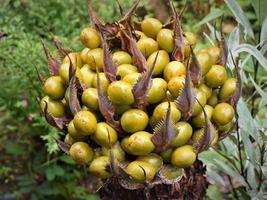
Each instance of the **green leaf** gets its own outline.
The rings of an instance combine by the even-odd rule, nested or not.
[[[265,20],[267,16],[266,7],[267,9],[267,1],[265,0],[250,0],[251,3],[254,8],[256,14],[258,19],[261,22],[259,23],[263,23],[264,19]]]
[[[198,27],[208,22],[221,16],[222,16],[223,12],[222,10],[217,8],[213,8],[208,15],[204,17],[201,21],[196,24],[195,27]]]
[[[65,171],[63,168],[58,165],[54,164],[52,165],[47,167],[46,172],[46,178],[50,181],[54,180],[56,176],[63,176]]]
[[[70,158],[70,156],[63,154],[65,155],[62,155],[59,159],[64,162],[71,165],[75,165],[76,164],[74,160]]]
[[[254,38],[254,34],[250,23],[245,14],[241,8],[236,1],[237,0],[225,0],[225,2],[235,17],[236,21],[244,27],[245,34],[249,35],[252,38]]]
[[[262,46],[266,41],[267,43],[267,17],[266,17],[263,23],[261,28],[260,43]],[[265,49],[264,47],[265,51],[267,48],[266,49],[267,44],[265,44]],[[266,52],[264,51],[262,51],[262,55],[263,54]]]
[[[208,167],[207,172],[208,177],[210,178],[214,181],[222,185],[223,186],[225,186],[225,182],[219,173],[217,173],[216,169],[212,169],[211,167]]]
[[[253,46],[249,44],[241,44],[233,51],[236,53],[246,52],[255,57],[265,70],[267,70],[267,61],[266,59],[258,49]]]
[[[254,152],[255,150],[252,143],[250,139],[250,135],[246,129],[241,129],[241,138],[244,146],[244,150],[245,150],[247,156],[246,157],[254,164],[252,165],[256,165],[255,158],[255,154]]]
[[[25,147],[20,144],[13,142],[8,141],[5,146],[6,152],[15,156],[23,155],[25,152]]]
[[[260,102],[259,109],[263,108],[266,104],[267,106],[267,93],[261,89],[261,87],[255,83],[255,82],[251,76],[251,74],[249,77],[250,79],[257,91],[261,96],[262,97]]]

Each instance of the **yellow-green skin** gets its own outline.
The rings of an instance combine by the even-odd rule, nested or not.
[[[160,155],[164,161],[164,162],[169,163],[171,160],[171,156],[173,152],[173,149],[171,148],[169,148],[164,151],[160,153]]]
[[[141,28],[143,33],[147,36],[155,39],[158,33],[162,28],[162,24],[158,19],[152,18],[145,18],[141,23]]]
[[[159,50],[158,44],[154,39],[150,38],[142,38],[137,42],[137,46],[145,58],[149,57],[151,54]]]
[[[148,115],[142,110],[136,109],[131,109],[129,110],[128,110],[122,114],[120,123],[123,130],[128,133],[132,133],[144,130],[147,127],[149,119]]]
[[[132,64],[132,59],[129,53],[128,53],[124,51],[117,51],[112,54],[112,58],[113,62],[115,62],[117,66],[124,64]]]
[[[71,145],[75,143],[75,140],[68,134],[67,133],[64,139],[64,142],[67,144]]]
[[[204,128],[200,128],[202,129],[199,129],[195,131],[194,131],[192,139],[194,143],[198,143],[203,136],[204,132]],[[212,128],[212,133],[215,135],[213,135],[214,137],[210,145],[211,146],[213,146],[217,144],[219,137],[218,131],[214,128],[213,130]]]
[[[141,161],[133,161],[127,166],[126,173],[129,174],[132,179],[136,182],[141,183],[145,181],[145,180],[150,181],[152,181],[156,173],[155,167],[147,162]]]
[[[196,89],[196,97],[200,103],[204,108],[205,104],[206,106],[207,100],[205,93],[198,89]],[[193,112],[192,116],[194,116],[192,117],[196,116],[201,113],[202,110],[201,107],[197,101],[195,101]]]
[[[199,52],[201,53],[197,53],[196,56],[199,63],[201,67],[202,75],[203,76],[209,71],[212,65],[212,61],[209,54],[204,52]]]
[[[217,90],[212,90],[212,94],[208,100],[207,103],[213,107],[215,107],[217,105],[218,101],[218,90],[216,89]]]
[[[95,158],[91,163],[88,169],[89,171],[89,172],[98,177],[101,178],[105,179],[111,177],[112,175],[108,170],[110,165],[109,161],[109,157],[105,156],[102,156]]]
[[[123,138],[121,142],[121,146],[123,150],[129,154],[130,150],[129,149],[129,136],[127,136]]]
[[[152,154],[144,155],[146,156],[141,156],[137,157],[136,161],[137,160],[138,161],[142,161],[146,162],[150,164],[154,167],[155,167],[156,171],[158,171],[161,167],[163,164],[162,158],[159,155],[151,153]]]
[[[176,166],[180,168],[185,168],[191,166],[195,162],[196,158],[196,153],[194,151],[193,147],[190,145],[185,145],[180,147],[179,147],[174,150],[171,157],[171,163]]]
[[[152,136],[153,135],[149,133],[144,131],[140,131],[131,135],[128,139],[127,144],[128,142],[126,149],[128,149],[128,150],[131,155],[141,156],[142,155],[146,155],[150,153],[154,150],[155,147],[151,140]]]
[[[101,42],[101,39],[99,34],[95,29],[91,28],[86,28],[82,30],[80,34],[80,39],[84,46],[88,47],[86,48],[94,49],[100,46]]]
[[[116,114],[121,115],[128,110],[131,109],[131,105],[126,105],[114,104],[115,108],[115,112]]]
[[[168,83],[168,89],[171,94],[174,98],[177,98],[182,90],[184,86],[185,81],[185,77],[183,76],[176,76],[172,78]]]
[[[40,106],[43,112],[44,112],[45,106],[46,105],[45,102],[47,103],[47,110],[52,116],[57,117],[61,117],[65,116],[66,112],[65,111],[64,103],[63,105],[62,101],[58,100],[54,100],[47,96],[45,96],[40,102]]]
[[[72,65],[75,68],[81,68],[82,66],[82,62],[80,54],[76,52],[72,52],[68,54],[69,55],[65,57],[62,62],[64,64],[68,64],[70,67],[70,60]]]
[[[164,79],[168,82],[174,77],[180,76],[184,76],[186,73],[186,69],[183,63],[182,63],[178,61],[173,61],[169,63],[168,63],[165,68],[164,71]]]
[[[129,74],[125,76],[122,80],[132,85],[133,86],[138,80],[141,76],[141,73],[137,73],[136,72]]]
[[[188,58],[190,54],[190,53],[191,52],[190,45],[193,49],[196,43],[197,39],[197,38],[195,34],[191,32],[187,32],[183,33],[185,34],[184,40],[185,44],[185,57]]]
[[[114,129],[106,123],[105,122],[101,122],[97,124],[96,130],[93,136],[94,141],[98,144],[104,147],[109,147],[110,143],[112,145],[116,143],[118,139],[118,136],[116,130]]]
[[[91,49],[87,54],[87,58],[86,63],[90,66],[92,70],[96,71],[96,69],[97,67],[99,71],[103,71],[103,50],[101,48],[97,48],[95,49]]]
[[[217,88],[223,85],[227,79],[227,73],[226,68],[220,65],[213,65],[207,74],[206,73],[205,79],[206,85],[211,88]]]
[[[233,126],[232,122],[230,122],[224,125],[218,125],[220,126],[217,125],[216,127],[220,133],[228,132],[232,127]]]
[[[220,56],[220,48],[216,47],[212,47],[208,49],[208,52],[212,61],[213,66],[215,63],[216,65],[216,63],[218,60]]]
[[[80,52],[80,56],[83,63],[84,64],[85,64],[87,59],[87,55],[90,50],[90,49],[86,47],[87,48],[85,48]]]
[[[177,135],[176,136],[173,140],[171,144],[172,147],[178,147],[186,144],[190,139],[192,135],[193,131],[192,127],[189,123],[185,122],[179,122],[175,124],[175,127],[177,131]]]
[[[84,134],[82,134],[78,131],[77,130],[74,125],[73,120],[68,124],[67,130],[68,128],[68,133],[71,137],[72,138],[77,141],[83,141],[85,138]]]
[[[138,39],[147,38],[147,37],[143,32],[136,30],[135,30],[135,34],[136,34],[141,37]]]
[[[44,93],[50,97],[51,99],[55,100],[59,100],[63,98],[65,94],[65,86],[63,81],[61,77],[59,76],[50,76],[45,82],[43,86]]]
[[[151,104],[155,104],[161,102],[164,98],[165,100],[167,88],[167,83],[164,79],[160,78],[153,78],[152,81],[151,87],[148,94],[148,103]]]
[[[112,103],[117,104],[125,105],[129,105],[134,103],[134,97],[132,92],[132,88],[131,84],[128,83],[124,81],[114,81],[108,86],[108,90],[107,92],[110,99]]]
[[[168,107],[168,102],[164,102],[160,104],[154,109],[152,117],[154,118],[154,121],[155,125],[163,119],[166,115],[166,114]],[[170,104],[171,106],[170,111],[171,109],[170,115],[173,123],[175,123],[179,121],[181,117],[181,113],[177,108],[174,102],[171,102]]]
[[[150,55],[147,60],[147,65],[150,67],[152,67],[154,62],[156,58],[157,52],[158,54],[158,55],[153,72],[154,77],[155,76],[159,76],[158,75],[162,74],[165,67],[170,61],[170,58],[167,52],[163,50],[161,50],[156,52],[155,52]]]
[[[81,110],[83,111],[79,111],[74,117],[73,122],[76,129],[80,132],[85,135],[92,135],[96,130],[97,122],[96,118],[93,113],[89,112],[91,111],[87,111]]]
[[[205,126],[205,119],[203,111],[201,111],[201,113],[196,116],[192,118],[191,122],[193,127],[196,128],[201,128]],[[209,105],[205,105],[204,108],[205,111],[209,120],[211,120],[212,115],[213,111],[213,107]]]
[[[118,142],[117,143],[113,145],[111,149],[110,149],[106,147],[102,147],[101,149],[102,155],[107,156],[109,157],[110,155],[110,151],[112,151],[114,156],[117,160],[117,161],[121,162],[125,160],[125,153]]]
[[[230,78],[226,80],[222,86],[219,93],[219,99],[226,99],[232,96],[236,91],[237,85],[236,86],[237,80],[234,78]]]
[[[169,29],[161,29],[157,35],[157,41],[160,48],[161,49],[167,51],[169,53],[171,53],[172,52],[174,48],[173,35],[173,31]]]
[[[96,88],[89,88],[85,90],[82,95],[82,101],[83,105],[87,106],[90,109],[97,111],[99,110],[99,105],[98,92]]]
[[[87,143],[83,142],[76,142],[70,147],[69,154],[70,152],[70,157],[78,163],[81,164],[88,164],[93,160],[94,154],[93,150]]]
[[[129,64],[121,64],[123,65],[119,65],[117,69],[117,76],[118,74],[121,78],[122,80],[126,75],[131,74],[137,72],[138,72],[137,67],[133,65]]]
[[[212,93],[212,88],[209,88],[205,83],[201,83],[198,88],[200,90],[206,94],[206,98],[209,99],[211,97]]]
[[[80,78],[81,76],[80,81],[88,88],[93,87],[93,84],[94,78],[96,74],[93,70],[91,70],[90,66],[87,64],[83,66],[80,70]]]
[[[232,120],[234,117],[235,112],[233,108],[230,104],[226,103],[220,103],[216,105],[213,111],[212,118],[213,122],[217,125],[225,125],[232,121]]]
[[[109,85],[109,83],[108,79],[107,79],[105,74],[102,72],[100,74],[99,72],[100,85],[104,93],[106,93]],[[95,74],[93,78],[93,87],[96,88],[97,88],[97,74]]]

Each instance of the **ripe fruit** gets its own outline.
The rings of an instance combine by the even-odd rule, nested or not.
[[[120,162],[124,161],[125,159],[125,155],[126,157],[125,153],[121,147],[119,143],[117,143],[110,148],[112,149],[110,149],[106,147],[102,147],[101,150],[102,155],[106,156],[110,156],[110,151],[112,151],[115,158]]]
[[[123,130],[129,133],[133,133],[135,132],[144,130],[147,127],[149,118],[147,114],[143,111],[138,109],[130,109],[123,113],[123,114],[121,117],[121,125]]]
[[[154,150],[155,147],[151,140],[152,134],[149,133],[144,131],[140,131],[131,135],[128,139],[127,143],[128,143],[126,148],[128,149],[130,154],[139,156],[144,155],[146,155],[150,153]]]
[[[100,85],[103,91],[106,92],[108,87],[109,83],[108,79],[107,79],[105,74],[102,72],[100,74],[99,72]],[[93,82],[92,83],[94,88],[97,88],[97,75],[95,74],[93,78]]]
[[[157,41],[161,49],[162,49],[168,52],[169,53],[171,53],[172,52],[174,47],[173,40],[173,31],[169,29],[161,29],[157,35]]]
[[[50,98],[55,100],[59,100],[63,98],[65,94],[65,88],[64,83],[60,76],[51,76],[53,77],[49,77],[45,82],[43,87],[44,93],[50,97]]]
[[[117,76],[119,75],[121,78],[122,80],[126,75],[131,74],[135,72],[138,72],[136,67],[134,65],[128,64],[121,64],[123,65],[119,65],[117,69]]]
[[[49,113],[55,117],[62,117],[66,114],[65,112],[65,108],[63,103],[61,102],[63,101],[58,100],[54,100],[50,98],[47,96],[45,96],[40,102],[40,106],[43,112],[44,112],[45,106],[47,102],[47,109]]]
[[[98,111],[97,110],[99,109],[99,105],[98,101],[99,101],[98,97],[98,93],[96,88],[89,88],[85,90],[82,95],[82,103],[90,109]]]
[[[129,105],[134,103],[134,97],[131,89],[132,89],[131,85],[128,83],[124,81],[114,81],[116,82],[112,82],[108,87],[108,95],[112,103],[113,102],[115,104],[125,105]]]
[[[175,76],[177,77],[173,77],[168,83],[168,89],[173,97],[176,98],[178,97],[180,93],[184,86],[185,81],[185,77],[183,76]]]
[[[145,58],[149,57],[152,53],[158,51],[159,47],[158,48],[158,44],[154,39],[150,38],[142,38],[137,42],[137,46],[141,52],[143,54]]]
[[[152,165],[157,170],[162,166],[163,162],[161,157],[156,154],[147,154],[149,155],[141,156],[137,157],[137,161],[143,161],[148,163]]]
[[[112,54],[112,59],[118,66],[124,64],[132,64],[132,59],[131,57],[127,52],[123,51],[117,51]]]
[[[170,61],[170,60],[169,56],[167,52],[163,50],[161,50],[159,51],[155,52],[150,55],[147,60],[147,64],[149,67],[153,67],[152,66],[156,58],[157,52],[158,52],[158,55],[153,72],[153,74],[154,76],[159,75],[162,73],[165,67]]]
[[[212,88],[217,88],[222,85],[223,85],[227,78],[227,73],[225,67],[218,65],[213,65],[206,75],[205,77],[206,85]]]
[[[87,64],[85,64],[80,70],[81,78],[80,78],[82,83],[88,88],[93,87],[93,83],[95,75],[95,72],[91,70],[89,65]]]
[[[91,163],[88,169],[89,172],[101,178],[108,178],[112,176],[108,169],[110,164],[109,163],[109,158],[106,156],[95,157],[94,159]]]
[[[191,137],[192,135],[193,130],[191,125],[189,123],[185,122],[179,122],[175,124],[175,128],[177,129],[177,134],[175,138],[173,140],[171,144],[172,147],[178,147],[183,145],[187,143]]]
[[[84,140],[85,138],[83,134],[82,134],[78,131],[77,130],[74,125],[73,120],[68,124],[68,128],[67,126],[69,136],[75,140],[80,141]]]
[[[111,144],[111,145],[116,143],[118,138],[117,133],[113,128],[106,123],[105,122],[101,122],[97,124],[95,134],[94,132],[93,138],[96,143],[102,146],[107,147]]]
[[[186,69],[183,63],[177,61],[173,61],[169,63],[165,66],[164,73],[164,79],[168,82],[174,77],[181,76],[185,75],[186,71]]]
[[[73,122],[76,129],[85,135],[90,135],[94,133],[96,129],[97,123],[97,121],[95,117],[91,112],[87,111],[79,111],[74,117],[74,118]]]
[[[199,103],[197,102],[195,102],[192,116],[194,116],[198,115],[201,111],[201,105],[200,107],[199,102],[202,106],[206,106],[205,105],[207,101],[207,99],[205,93],[201,91],[198,89],[194,92],[196,92],[196,99],[198,99]]]
[[[199,63],[201,67],[202,72],[202,76],[203,76],[210,70],[212,63],[212,61],[209,54],[205,52],[198,52],[196,56]]]
[[[87,58],[86,62],[90,67],[92,70],[96,71],[96,68],[98,68],[100,72],[101,71],[103,70],[103,50],[101,48],[98,48],[90,50],[87,54]]]
[[[82,30],[80,35],[80,39],[81,41],[87,48],[92,49],[99,47],[99,46],[101,43],[101,39],[98,32],[95,29],[91,28],[86,28]]]
[[[87,164],[91,162],[93,158],[94,154],[92,149],[87,143],[83,142],[75,142],[72,146],[71,144],[70,152],[69,150],[71,158],[77,162],[77,163],[82,164]]]
[[[194,131],[192,139],[194,142],[199,142],[204,133],[204,129],[202,128],[203,129],[199,129],[195,131]],[[218,140],[218,132],[214,127],[212,130],[212,134],[214,134],[213,137],[213,139],[210,145],[211,146],[213,146],[217,144]]]
[[[133,86],[137,81],[140,77],[141,75],[141,73],[138,73],[134,72],[132,73],[127,75],[123,78],[123,82],[124,81],[132,85]]]
[[[171,163],[176,166],[182,168],[188,167],[192,165],[195,162],[196,158],[196,153],[194,151],[192,146],[190,145],[186,145],[176,148],[172,154],[171,159]]]
[[[156,37],[158,33],[162,28],[162,24],[158,19],[152,18],[146,18],[141,22],[141,26],[142,30],[146,36],[153,38],[157,38]]]
[[[230,122],[232,121],[235,112],[233,108],[230,104],[226,103],[220,103],[216,105],[213,111],[212,118],[213,122],[218,125],[225,125]]]
[[[219,97],[221,99],[226,99],[230,97],[235,93],[236,89],[236,84],[237,80],[234,78],[230,78],[226,80],[223,85],[221,89],[220,88]]]
[[[133,180],[140,183],[146,181],[144,180],[150,181],[153,179],[156,173],[155,167],[149,163],[148,162],[140,161],[133,161],[127,166],[126,173],[130,175]]]
[[[166,95],[167,88],[167,84],[165,80],[161,78],[153,78],[152,80],[152,84],[148,94],[148,102],[151,104],[159,103],[160,102],[164,99],[165,99]]]
[[[213,64],[216,64],[217,60],[218,61],[220,54],[220,49],[217,47],[212,47],[207,50],[207,51],[209,54]]]
[[[201,128],[205,126],[205,120],[204,113],[202,110],[201,113],[196,116],[192,118],[192,124],[194,128]],[[209,105],[205,105],[204,108],[204,109],[209,120],[211,120],[212,115],[213,111],[213,107]]]

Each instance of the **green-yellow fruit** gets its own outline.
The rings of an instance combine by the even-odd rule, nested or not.
[[[195,162],[196,158],[196,153],[194,151],[193,147],[190,145],[186,145],[176,148],[172,154],[171,159],[171,163],[176,166],[180,168],[183,168],[191,166]]]
[[[144,182],[145,180],[149,181],[153,180],[154,177],[156,173],[155,167],[152,165],[146,162],[142,161],[133,161],[127,166],[126,173],[130,175],[133,180],[140,183]]]
[[[115,107],[115,113],[119,115],[121,115],[128,110],[131,109],[131,105],[124,105],[116,104],[114,105]]]
[[[55,100],[59,100],[63,98],[65,94],[65,86],[63,81],[61,77],[59,76],[50,76],[45,82],[43,87],[44,93],[50,97],[50,98]]]
[[[83,142],[75,142],[71,147],[69,152],[72,159],[76,161],[77,163],[82,164],[89,164],[92,160],[94,156],[94,153],[92,149],[87,143]]]
[[[73,120],[68,124],[67,130],[68,128],[68,133],[71,137],[72,138],[76,140],[77,141],[81,141],[85,139],[84,135],[82,134],[78,131],[77,130],[74,125]]]
[[[75,140],[68,134],[67,134],[64,139],[64,142],[67,144],[71,145],[75,143]]]
[[[87,55],[90,50],[90,49],[86,47],[86,48],[83,49],[80,54],[81,59],[83,63],[86,63],[87,57]]]
[[[201,111],[201,113],[194,117],[193,116],[191,123],[192,121],[192,126],[195,128],[201,128],[205,126],[205,119],[203,111]],[[205,113],[206,111],[207,117],[210,121],[211,120],[213,109],[213,107],[209,105],[205,105],[204,107]]]
[[[234,78],[230,78],[226,80],[223,85],[221,89],[220,88],[219,97],[221,99],[226,99],[230,97],[235,93],[237,85],[236,86],[237,80]]]
[[[91,28],[86,28],[82,30],[80,34],[80,39],[83,44],[88,48],[93,49],[99,47],[99,46],[101,43],[101,39],[99,34],[95,29]]]
[[[102,154],[105,156],[110,156],[110,152],[111,150],[114,156],[117,160],[117,161],[121,162],[125,160],[125,153],[121,147],[119,143],[115,143],[117,144],[113,145],[111,149],[110,149],[106,147],[102,147],[101,150]]]
[[[137,67],[133,65],[129,64],[123,64],[119,66],[118,65],[117,72],[117,76],[118,74],[121,78],[122,80],[126,75],[131,74],[137,72],[138,72]]]
[[[163,50],[162,50],[155,52],[150,55],[147,60],[147,65],[150,67],[152,67],[154,62],[156,58],[157,53],[158,55],[153,72],[153,75],[156,76],[162,74],[163,71],[165,67],[170,61],[170,60],[169,56],[167,52]]]
[[[194,143],[198,143],[203,136],[204,132],[204,128],[200,128],[202,129],[199,129],[195,131],[194,131],[192,139]],[[210,145],[211,146],[213,146],[217,144],[218,140],[218,131],[213,127],[211,132],[213,133],[213,139]]]
[[[165,161],[163,162],[169,163],[171,160],[171,158],[173,150],[172,148],[170,148],[166,149],[166,150],[161,152],[160,155],[163,159]]]
[[[81,77],[80,81],[88,88],[93,87],[93,83],[95,75],[95,72],[91,70],[89,65],[87,64],[83,66],[80,70],[80,77]]]
[[[46,103],[47,103],[47,110],[52,116],[57,117],[61,117],[65,116],[66,112],[65,111],[64,103],[63,105],[62,101],[58,100],[54,100],[50,98],[47,96],[46,96],[40,101],[40,105],[43,112],[44,112]]]
[[[141,156],[137,157],[137,161],[143,161],[148,163],[155,167],[156,170],[160,169],[160,167],[161,167],[163,163],[162,159],[159,155],[155,154],[151,153],[153,154],[144,155],[146,156]]]
[[[205,81],[207,85],[208,86],[212,88],[217,88],[223,85],[227,79],[227,73],[226,68],[220,65],[213,65],[206,75],[205,77]]]
[[[152,38],[156,38],[156,37],[158,33],[162,28],[162,24],[158,19],[152,18],[145,18],[141,23],[141,28],[145,35]]]
[[[208,52],[212,61],[213,65],[214,63],[215,65],[218,60],[220,56],[220,48],[216,47],[212,47],[208,49]]]
[[[209,54],[204,52],[200,52],[199,54],[198,52],[196,56],[199,63],[201,67],[202,72],[202,76],[203,76],[210,70],[212,63],[212,59],[211,61],[210,56]]]
[[[82,101],[83,105],[87,106],[89,109],[96,110],[96,111],[99,110],[99,104],[98,93],[96,88],[89,88],[85,90],[82,95]]]
[[[123,113],[121,117],[121,125],[123,130],[129,133],[133,133],[135,132],[144,130],[147,127],[149,119],[148,115],[143,111],[138,109],[130,109]]]
[[[122,80],[132,85],[133,86],[138,80],[141,76],[141,73],[134,72],[134,73],[129,74],[125,76]]]
[[[198,89],[196,89],[196,97],[200,103],[204,108],[205,104],[206,106],[207,100],[205,93]],[[201,107],[197,101],[195,101],[193,112],[192,116],[197,116],[201,111],[202,110]]]
[[[109,144],[115,144],[117,142],[118,136],[116,130],[115,130],[110,126],[106,123],[105,122],[101,122],[97,124],[96,130],[93,136],[94,141],[98,144],[105,147],[109,147]]]
[[[107,79],[105,74],[102,72],[100,74],[99,72],[100,85],[104,93],[108,92],[107,91],[107,90],[109,83],[108,79]],[[96,88],[97,88],[97,74],[95,74],[93,80],[93,87]]]
[[[173,35],[173,31],[169,29],[161,29],[157,35],[157,41],[160,47],[160,49],[167,51],[169,53],[171,53],[172,52],[174,48]]]
[[[128,144],[127,149],[128,149],[130,154],[138,156],[150,154],[154,149],[155,147],[151,140],[152,136],[153,135],[149,133],[144,131],[140,131],[133,134],[129,137],[127,142]]]
[[[92,49],[88,52],[87,57],[86,63],[90,66],[92,70],[96,71],[96,68],[98,68],[100,72],[101,71],[103,70],[103,50],[100,48],[95,48],[97,49]]]
[[[99,178],[103,178],[103,179],[111,177],[112,175],[108,170],[110,165],[109,161],[109,157],[105,156],[102,156],[95,158],[91,163],[88,170],[90,170],[88,171],[94,175],[98,176]]]
[[[167,88],[167,83],[164,79],[160,78],[153,78],[152,80],[152,84],[148,94],[148,103],[151,104],[155,104],[161,102],[164,98],[165,100]]]
[[[215,107],[217,105],[218,101],[218,89],[214,89],[216,90],[212,90],[212,94],[208,100],[207,103],[213,107]]]
[[[235,112],[233,108],[230,104],[226,103],[220,103],[216,105],[213,111],[212,118],[213,122],[218,125],[225,125],[230,122],[231,122],[234,116]]]
[[[189,123],[185,122],[179,122],[175,124],[175,128],[177,129],[177,135],[173,140],[171,144],[172,147],[178,147],[184,145],[188,142],[192,135],[193,131],[192,127]]]
[[[134,97],[132,91],[132,86],[128,83],[124,81],[114,81],[108,86],[108,90],[107,92],[110,99],[112,103],[119,104],[129,105],[134,103]]]
[[[168,89],[171,94],[174,98],[177,98],[184,87],[185,80],[185,76],[176,76],[172,78],[168,83]]]
[[[178,61],[173,61],[169,63],[168,63],[165,68],[164,71],[164,79],[168,82],[174,77],[180,76],[184,76],[186,72],[186,68],[185,68],[184,64]]]
[[[147,58],[148,57],[153,53],[157,51],[158,51],[159,47],[158,48],[158,44],[154,39],[150,38],[142,38],[137,42],[137,46],[143,55],[143,56]]]
[[[76,129],[85,135],[90,135],[94,133],[96,129],[97,123],[97,121],[94,115],[89,111],[79,111],[74,117],[74,118],[73,122]]]
[[[206,94],[206,98],[209,99],[211,97],[212,93],[212,88],[209,88],[206,84],[202,83],[201,83],[199,87],[197,88]]]
[[[129,53],[128,53],[124,51],[117,51],[112,54],[112,59],[118,66],[124,64],[132,64],[132,59]]]

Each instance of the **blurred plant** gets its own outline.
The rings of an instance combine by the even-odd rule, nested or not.
[[[254,13],[255,17],[260,26],[252,26],[249,20],[239,5],[235,0],[225,0],[226,4],[233,14],[233,16],[238,24],[230,33],[227,42],[229,50],[228,61],[228,67],[233,68],[235,59],[238,66],[239,66],[243,82],[243,98],[241,98],[237,106],[237,116],[236,114],[237,125],[231,136],[221,141],[217,147],[200,155],[200,159],[209,167],[207,173],[211,184],[215,184],[217,188],[213,185],[208,191],[209,198],[212,199],[217,195],[217,199],[231,198],[236,199],[267,199],[267,162],[266,158],[267,150],[267,89],[263,81],[267,79],[267,61],[265,56],[267,48],[267,14],[264,10],[267,1],[251,1],[251,8],[255,9]],[[211,37],[205,35],[211,42],[214,38],[214,28],[208,21],[218,18],[211,13],[200,22],[207,24],[211,31]],[[231,53],[233,57],[231,60]]]

